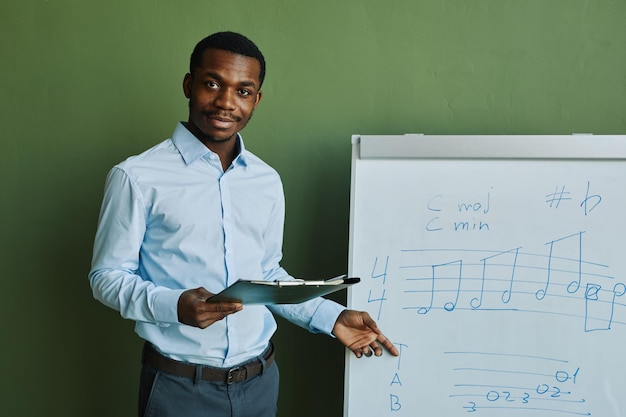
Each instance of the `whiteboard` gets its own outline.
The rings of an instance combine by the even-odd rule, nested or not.
[[[400,350],[400,357],[360,358],[346,356],[344,416],[513,417],[575,416],[626,417],[626,162],[626,136],[446,136],[406,135],[402,136],[353,136],[350,230],[349,273],[363,280],[348,290],[348,308],[367,311]]]

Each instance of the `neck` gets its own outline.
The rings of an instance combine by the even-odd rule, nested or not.
[[[225,140],[216,140],[201,133],[193,123],[189,121],[190,122],[183,123],[188,130],[210,150],[219,156],[224,171],[229,167],[239,152],[239,142],[236,134]]]

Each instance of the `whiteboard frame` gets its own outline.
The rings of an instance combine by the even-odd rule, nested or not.
[[[352,135],[352,146],[358,148],[358,153],[352,158],[365,159],[378,158],[393,159],[397,158],[424,159],[583,159],[626,159],[626,136],[622,135],[507,135],[432,135],[409,134],[405,135]]]

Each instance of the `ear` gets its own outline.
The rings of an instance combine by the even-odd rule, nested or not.
[[[255,102],[254,107],[255,108],[259,103],[262,97],[262,92],[260,89],[257,93]]]
[[[183,88],[184,94],[187,99],[191,99],[191,91],[192,87],[193,79],[192,75],[189,73],[187,73],[184,78],[183,81]]]

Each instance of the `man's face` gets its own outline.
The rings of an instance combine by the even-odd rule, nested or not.
[[[208,49],[204,51],[202,65],[195,69],[193,74],[187,74],[184,79],[183,86],[185,95],[189,100],[189,114],[188,127],[192,133],[207,145],[226,142],[233,138],[238,132],[244,128],[261,98],[260,83],[260,64],[256,59],[227,51],[215,49]]]

